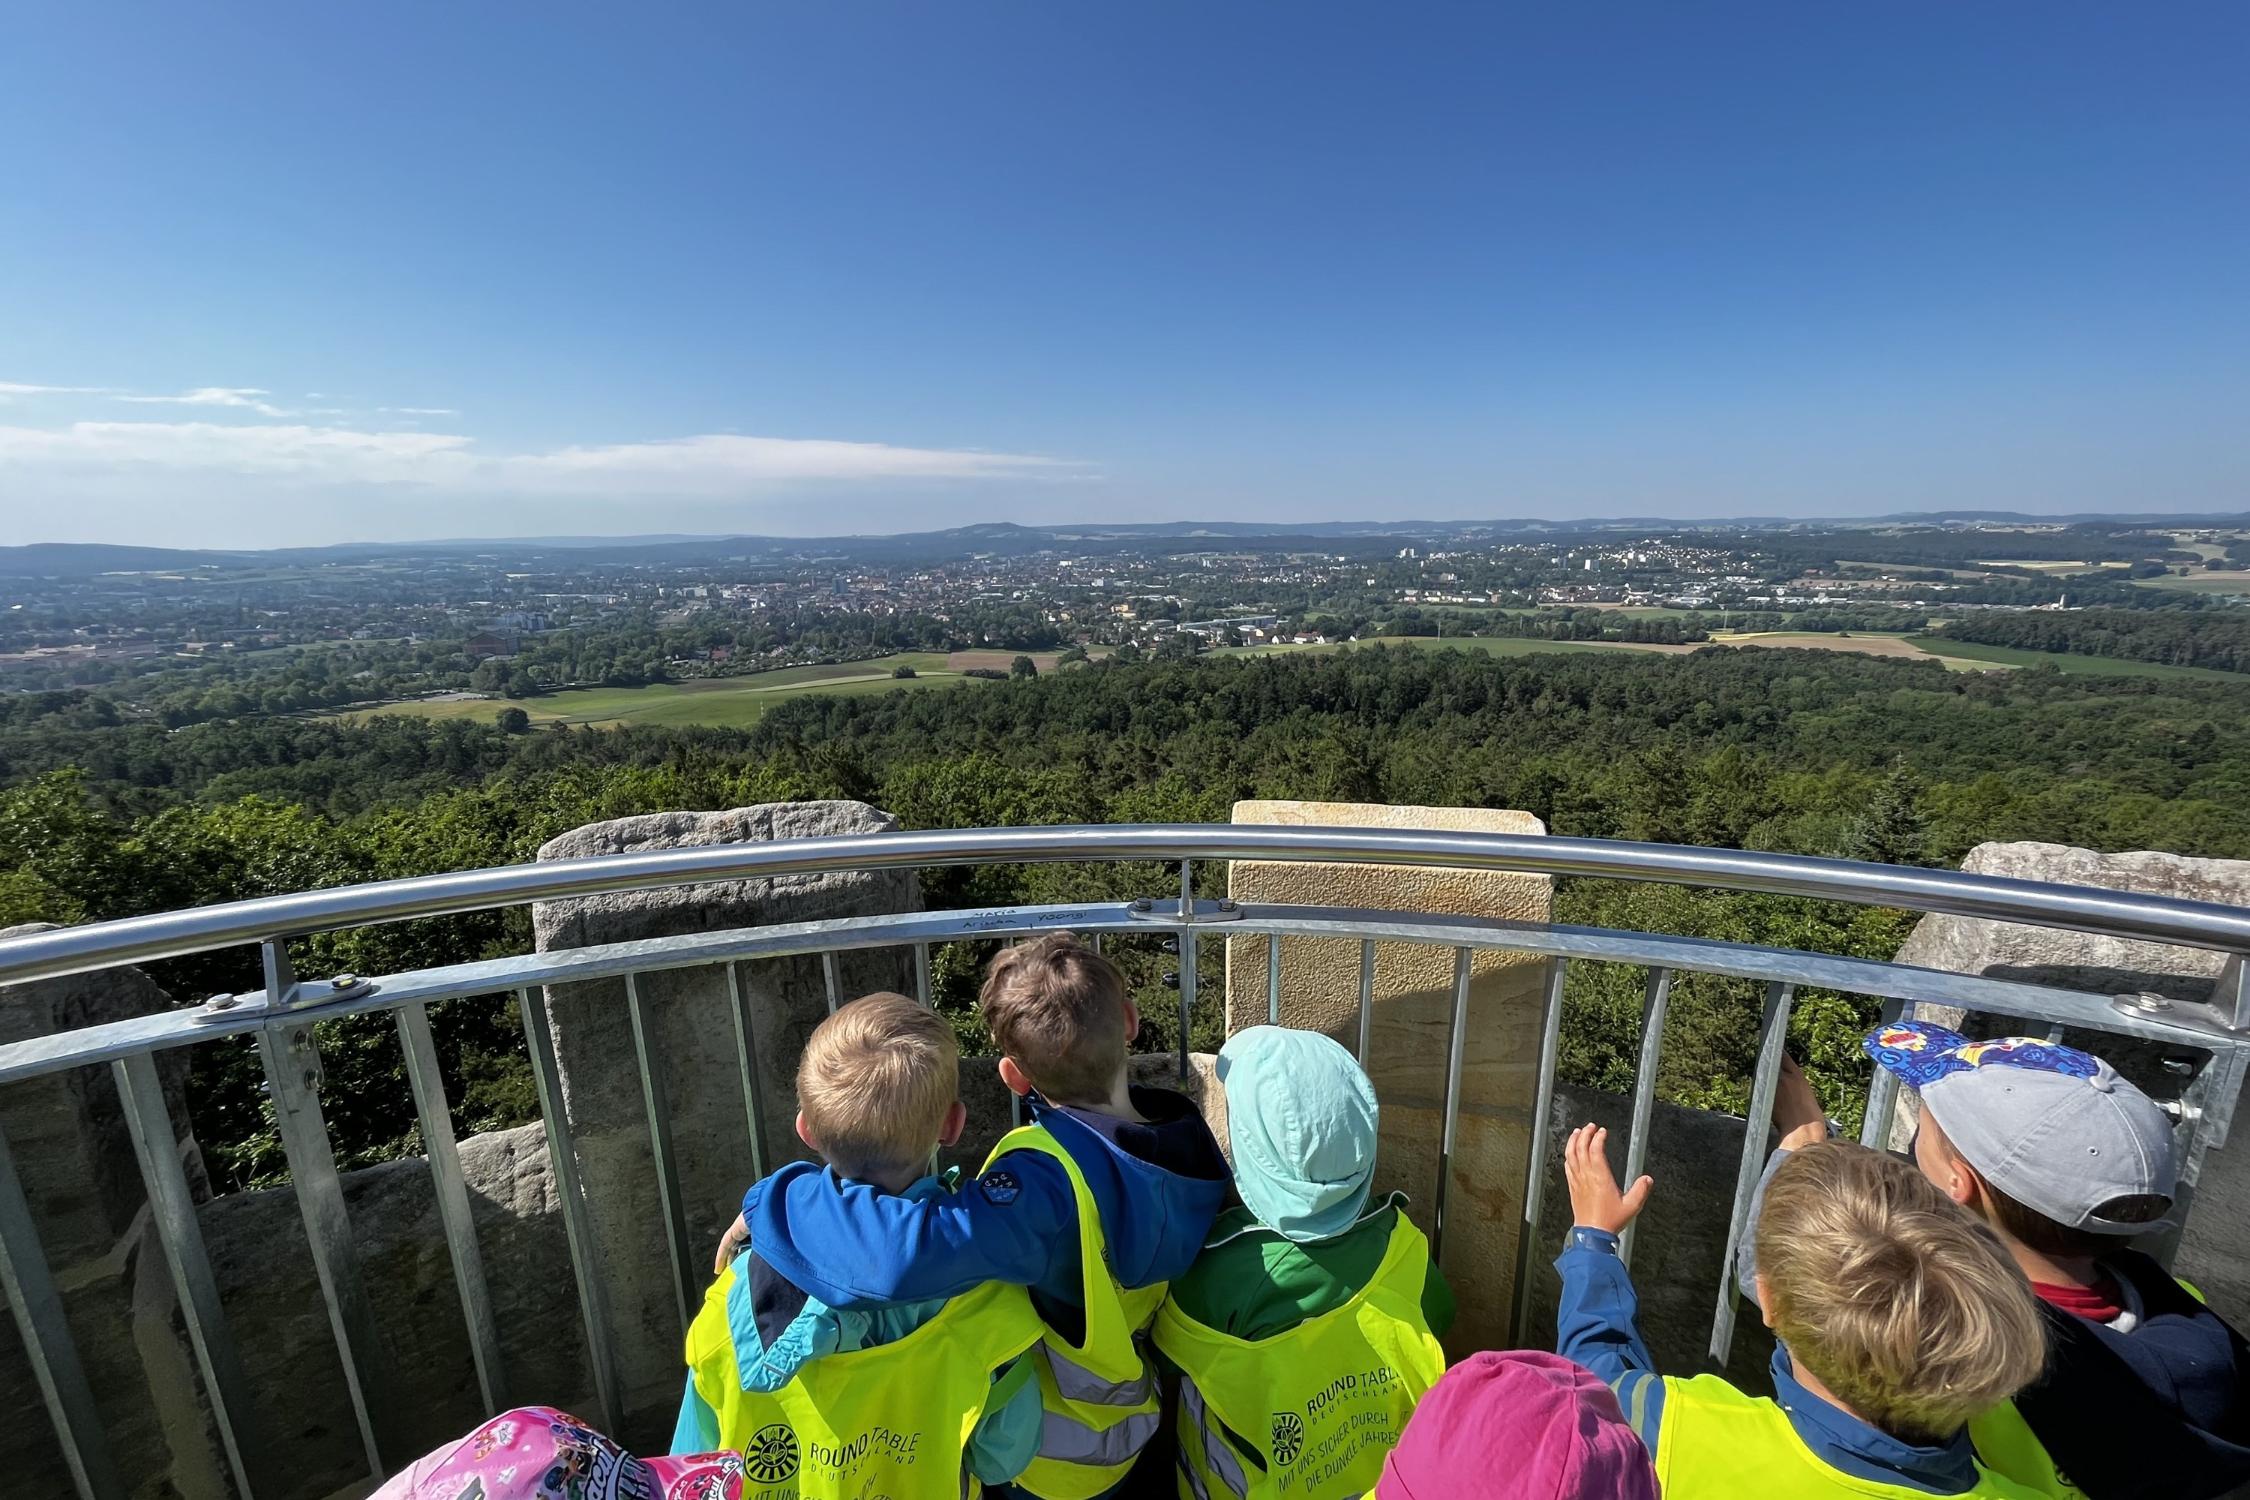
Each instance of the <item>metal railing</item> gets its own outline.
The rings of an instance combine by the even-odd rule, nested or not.
[[[537,987],[622,979],[671,1270],[683,1326],[699,1297],[700,1257],[689,1241],[663,1069],[653,1057],[639,978],[656,971],[721,968],[754,1171],[771,1164],[743,964],[817,956],[830,1009],[842,1000],[839,954],[872,949],[910,950],[918,997],[930,1001],[933,945],[1067,931],[1164,936],[1178,945],[1180,1068],[1198,1007],[1198,949],[1204,938],[1265,938],[1267,1018],[1282,1016],[1282,938],[1358,941],[1356,1052],[1368,1059],[1378,941],[1451,950],[1454,959],[1431,1239],[1443,1253],[1477,953],[1497,951],[1544,961],[1540,1038],[1511,1319],[1523,1336],[1540,1248],[1566,974],[1572,964],[1619,964],[1647,969],[1625,1170],[1629,1181],[1646,1162],[1673,978],[1701,973],[1758,982],[1764,994],[1748,1114],[1757,1123],[1770,1114],[1795,997],[1812,987],[1882,1000],[1886,1018],[1937,1006],[2132,1037],[2195,1055],[2191,1079],[2173,1105],[2188,1192],[2207,1152],[2224,1144],[2250,1053],[2250,963],[2229,965],[2231,990],[2210,1006],[2113,997],[1887,963],[1683,936],[1454,915],[1194,899],[1195,865],[1214,860],[1350,862],[1666,882],[1975,917],[2250,954],[2250,910],[2097,889],[1764,853],[1535,836],[1282,827],[1177,825],[1001,829],[834,837],[584,858],[315,891],[0,939],[0,986],[255,943],[263,956],[264,988],[194,1006],[0,1045],[0,1085],[87,1065],[110,1065],[199,1376],[235,1487],[245,1497],[276,1491],[259,1469],[254,1411],[170,1122],[156,1054],[227,1036],[254,1035],[370,1474],[407,1461],[384,1432],[393,1380],[368,1299],[322,1106],[315,1021],[375,1011],[394,1015],[483,1403],[495,1411],[509,1400],[494,1312],[426,1007],[437,1001],[515,991],[550,1152],[599,1409],[615,1426],[624,1404],[552,1026]],[[1110,902],[852,917],[550,951],[360,979],[299,981],[287,944],[311,933],[544,901],[746,878],[1040,861],[1157,861],[1178,866],[1177,895]],[[125,1492],[14,1162],[0,1138],[0,1277],[75,1486],[89,1500]],[[1753,1123],[1739,1164],[1710,1350],[1724,1360],[1734,1333],[1731,1270],[1765,1152],[1766,1131]],[[1897,1090],[1882,1073],[1871,1086],[1863,1140],[1885,1140]]]

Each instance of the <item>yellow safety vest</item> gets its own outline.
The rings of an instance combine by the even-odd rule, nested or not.
[[[1181,1500],[1344,1500],[1372,1492],[1384,1462],[1418,1401],[1446,1369],[1445,1353],[1424,1320],[1421,1303],[1430,1263],[1427,1239],[1399,1212],[1384,1259],[1369,1282],[1349,1301],[1272,1338],[1251,1342],[1211,1329],[1167,1302],[1155,1327],[1155,1343],[1183,1373],[1177,1430]]]
[[[1821,1460],[1798,1438],[1785,1412],[1771,1399],[1751,1397],[1714,1375],[1667,1379],[1654,1466],[1665,1500],[1816,1500],[1830,1496],[1909,1500],[1926,1492],[1844,1473]],[[1977,1464],[1977,1481],[1960,1500],[2039,1500],[2039,1492]]]
[[[1046,1332],[1038,1370],[1044,1413],[1039,1453],[1016,1485],[1045,1500],[1091,1500],[1121,1482],[1162,1424],[1159,1391],[1142,1341],[1165,1296],[1168,1283],[1126,1290],[1109,1270],[1106,1239],[1092,1192],[1076,1162],[1042,1125],[1032,1124],[1015,1129],[998,1143],[983,1170],[988,1174],[1005,1154],[1022,1151],[1039,1152],[1060,1163],[1073,1188],[1081,1249],[1085,1327],[1082,1342],[1074,1346],[1050,1328]]]
[[[1978,1459],[1995,1472],[2054,1500],[2086,1500],[2086,1496],[2063,1476],[2014,1404],[2010,1401],[1971,1420],[1969,1430]]]
[[[965,1466],[964,1453],[988,1400],[995,1373],[1037,1343],[1045,1330],[1022,1288],[989,1284],[952,1299],[929,1321],[895,1343],[824,1356],[806,1363],[786,1386],[771,1393],[743,1389],[728,1313],[728,1297],[737,1280],[739,1262],[713,1283],[687,1337],[686,1354],[696,1392],[717,1416],[720,1447],[741,1452],[745,1461],[743,1500],[853,1500],[874,1494],[894,1500],[968,1500],[982,1490]]]

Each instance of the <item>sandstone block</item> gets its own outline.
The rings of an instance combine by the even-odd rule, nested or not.
[[[1449,1187],[1444,1267],[1464,1294],[1455,1352],[1495,1345],[1504,1338],[1520,1211],[1546,965],[1531,955],[1482,950],[1472,960],[1461,1098]],[[1377,945],[1368,1068],[1384,1110],[1376,1190],[1407,1192],[1417,1221],[1429,1229],[1438,1175],[1455,964],[1453,951],[1386,941]],[[1551,910],[1551,883],[1545,876],[1366,864],[1236,861],[1229,891],[1238,900],[1450,914],[1544,923]],[[1283,939],[1281,1020],[1357,1045],[1360,957],[1358,939]],[[1517,811],[1301,802],[1243,802],[1233,809],[1236,823],[1544,834],[1540,820]],[[1266,1021],[1268,940],[1251,936],[1227,941],[1227,1027],[1229,1034]]]

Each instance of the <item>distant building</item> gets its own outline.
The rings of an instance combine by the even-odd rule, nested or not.
[[[516,638],[489,631],[484,631],[468,638],[463,645],[464,652],[473,659],[480,660],[495,657],[513,656],[517,650]]]

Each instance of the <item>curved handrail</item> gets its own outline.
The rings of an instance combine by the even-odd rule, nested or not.
[[[2250,954],[2250,909],[2081,886],[1767,852],[1532,835],[1256,825],[1075,825],[854,835],[682,848],[514,865],[324,889],[154,914],[0,939],[0,984],[16,983],[320,931],[663,886],[861,870],[992,863],[1247,860],[1396,864],[1688,884],[1973,917]]]

